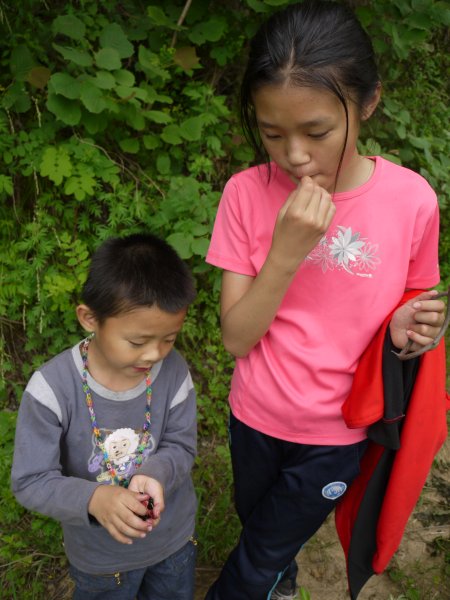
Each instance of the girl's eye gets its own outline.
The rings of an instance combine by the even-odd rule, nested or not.
[[[264,133],[264,137],[267,139],[272,140],[280,139],[281,137],[280,135],[272,134],[270,134]]]
[[[167,339],[164,341],[168,344],[174,344],[176,340],[176,338],[172,338],[174,339]]]
[[[325,137],[329,132],[330,131],[324,131],[326,132],[317,133],[313,133],[315,134],[310,133],[309,136],[310,137],[314,139],[320,139]]]

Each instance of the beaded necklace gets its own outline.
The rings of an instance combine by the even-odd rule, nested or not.
[[[92,429],[95,439],[96,444],[102,452],[105,463],[113,481],[113,484],[128,488],[129,482],[128,478],[119,476],[112,464],[104,443],[103,437],[98,426],[94,409],[91,391],[87,382],[88,366],[88,349],[92,336],[89,336],[83,343],[81,350],[82,362],[83,366],[82,377],[83,390],[86,397],[86,403],[89,411]],[[143,459],[142,455],[147,446],[150,435],[151,417],[150,409],[152,396],[150,369],[146,375],[146,400],[145,421],[142,430],[142,435],[141,442],[137,448],[135,457],[132,462],[135,469],[140,467]]]

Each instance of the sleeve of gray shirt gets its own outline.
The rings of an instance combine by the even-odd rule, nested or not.
[[[60,457],[60,444],[63,431],[58,415],[33,397],[29,392],[25,391],[19,409],[16,431],[12,476],[12,489],[18,501],[27,508],[73,525],[86,525],[90,522],[87,507],[91,496],[99,483],[63,474]]]

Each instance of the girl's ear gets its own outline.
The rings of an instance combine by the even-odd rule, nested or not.
[[[98,327],[98,322],[93,312],[87,305],[82,304],[76,307],[76,314],[79,322],[83,329],[90,333],[92,333],[96,331]]]
[[[361,120],[365,121],[369,119],[375,110],[380,100],[381,96],[381,82],[378,82],[375,90],[372,96],[362,109],[361,116]]]

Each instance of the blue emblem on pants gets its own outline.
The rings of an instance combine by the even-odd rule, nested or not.
[[[335,481],[330,483],[323,487],[322,491],[322,495],[327,499],[334,500],[338,498],[344,494],[347,488],[347,484],[343,482],[339,481]]]

